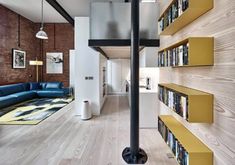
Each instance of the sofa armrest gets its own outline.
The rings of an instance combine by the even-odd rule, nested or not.
[[[64,92],[65,95],[69,95],[70,93],[70,88],[62,88]]]

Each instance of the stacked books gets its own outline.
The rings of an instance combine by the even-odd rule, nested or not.
[[[177,139],[172,133],[166,126],[163,121],[159,118],[158,119],[158,130],[161,135],[162,136],[164,140],[168,145],[171,149],[177,160],[180,165],[189,165],[189,155],[188,153],[180,143]]]
[[[188,1],[190,0],[175,0],[172,4],[160,19],[159,18],[158,24],[159,34],[167,27],[173,22],[188,8],[189,4]]]
[[[173,91],[170,89],[168,89],[160,85],[158,85],[159,91],[159,100],[161,101],[166,105],[173,110],[182,117],[186,120],[188,121],[188,97],[180,93]]]
[[[159,52],[158,55],[158,61],[157,66],[160,67],[177,66],[181,66],[188,65],[188,54],[189,44],[188,42],[186,43],[181,45],[177,47],[172,48],[164,51]]]

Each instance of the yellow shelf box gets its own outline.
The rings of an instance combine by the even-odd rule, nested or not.
[[[212,37],[190,37],[172,45],[166,48],[162,49],[158,52],[158,67],[177,67],[208,66],[212,66],[214,63],[214,38]]]
[[[179,164],[192,165],[213,165],[213,152],[195,136],[186,128],[178,121],[172,116],[168,115],[163,115],[158,117],[158,128],[159,132],[172,151],[175,156],[176,159]]]
[[[213,123],[213,102],[214,98],[212,94],[193,89],[186,87],[170,83],[171,84],[159,84],[159,100],[187,121],[191,123]]]
[[[172,0],[168,6],[160,16],[158,21],[159,21],[159,30],[160,35],[172,35],[190,23],[213,8],[214,4],[213,5],[213,0],[190,0],[186,1],[187,3],[187,8],[184,8],[186,9],[182,11],[182,6],[185,4],[179,3],[183,1],[181,0]],[[170,11],[172,11],[171,14],[170,13],[169,15]],[[162,25],[161,21],[163,21]],[[177,5],[177,7],[174,6]],[[178,14],[173,14],[176,13]]]

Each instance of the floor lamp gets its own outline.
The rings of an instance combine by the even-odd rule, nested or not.
[[[36,80],[38,83],[38,67],[43,65],[43,61],[39,61],[38,62],[37,57],[35,61],[29,61],[29,65],[36,66]]]

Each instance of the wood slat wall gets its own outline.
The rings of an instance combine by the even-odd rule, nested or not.
[[[208,67],[198,67],[176,68],[160,68],[160,83],[174,83],[214,94],[214,124],[190,124],[188,123],[172,112],[164,105],[160,103],[160,107],[162,114],[172,114],[179,120],[193,133],[207,145],[214,153],[214,165],[235,165],[235,0],[214,0],[214,8],[172,36],[160,36],[161,49],[188,37],[214,37],[215,41],[214,66]],[[160,0],[160,7],[162,12],[170,2],[170,0]]]

